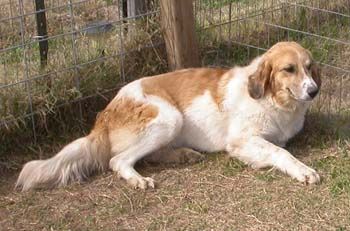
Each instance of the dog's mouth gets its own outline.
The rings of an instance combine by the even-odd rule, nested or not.
[[[306,99],[300,98],[295,95],[297,94],[293,94],[295,93],[289,88],[286,88],[286,89],[291,97],[295,100],[297,101],[304,102],[311,101],[312,99],[313,98],[309,97]]]

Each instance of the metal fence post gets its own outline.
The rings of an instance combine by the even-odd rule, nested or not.
[[[47,65],[48,46],[48,42],[47,37],[48,39],[47,30],[46,16],[45,9],[45,4],[44,0],[35,0],[36,14],[37,30],[39,43],[40,59],[41,67],[43,67]]]

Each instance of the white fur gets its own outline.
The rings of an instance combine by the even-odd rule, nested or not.
[[[248,76],[256,71],[261,60],[260,56],[247,67],[238,67],[230,70],[231,79],[227,84],[224,100],[220,109],[208,91],[194,99],[189,107],[182,113],[163,99],[153,96],[141,94],[142,89],[138,80],[123,89],[122,95],[126,95],[142,102],[149,103],[157,106],[161,112],[154,121],[149,124],[145,132],[139,135],[139,140],[133,147],[113,158],[110,163],[112,169],[119,172],[124,179],[137,179],[134,186],[144,188],[151,179],[145,180],[133,169],[134,163],[139,159],[167,144],[176,147],[187,147],[206,152],[226,151],[232,156],[236,157],[255,168],[273,166],[303,182],[314,183],[319,181],[319,177],[315,171],[302,163],[282,148],[288,140],[300,131],[304,122],[304,116],[310,103],[300,102],[294,110],[284,110],[277,106],[271,98],[265,98],[257,100],[250,97],[247,90]],[[153,180],[148,184],[153,186]]]
[[[173,106],[166,101],[156,96],[147,96],[139,99],[140,101],[151,104],[158,107],[160,109],[157,117],[152,120],[143,131],[139,133],[132,144],[129,144],[129,148],[120,153],[112,153],[113,158],[110,160],[109,165],[112,170],[118,172],[121,177],[129,182],[133,187],[145,189],[147,187],[154,187],[153,179],[146,177],[142,177],[133,167],[136,162],[148,154],[154,152],[170,143],[179,132],[183,124],[183,118],[180,112]],[[113,141],[112,143],[112,150],[113,150]],[[119,142],[114,142],[116,145]]]
[[[103,146],[101,147],[88,137],[84,137],[76,140],[66,146],[55,156],[47,160],[39,160],[28,162],[23,168],[16,183],[16,187],[20,187],[24,191],[34,188],[60,186],[65,185],[71,181],[82,181],[94,171],[101,171],[105,169],[104,159],[104,155],[97,155],[101,152],[105,151]]]
[[[128,84],[119,90],[118,94],[117,94],[113,100],[117,99],[118,98],[123,98],[123,97],[127,98],[131,98],[137,100],[135,101],[140,101],[145,102],[145,96],[143,93],[141,85],[141,80],[143,79],[138,79],[140,80],[136,80]]]
[[[256,71],[261,61],[261,56],[245,67],[237,67],[232,69],[227,73],[229,80],[226,87],[222,88],[224,97],[221,105],[217,105],[210,92],[206,91],[192,100],[191,104],[182,112],[166,100],[156,96],[144,94],[141,84],[142,79],[133,82],[122,88],[114,100],[121,98],[128,98],[146,104],[154,106],[158,109],[158,114],[142,130],[135,134],[121,128],[116,131],[109,131],[108,138],[102,138],[92,142],[89,138],[81,138],[68,145],[57,155],[49,160],[30,162],[23,169],[16,184],[25,190],[36,187],[42,183],[50,183],[54,180],[54,185],[64,185],[71,180],[80,180],[92,170],[103,166],[104,161],[99,159],[98,154],[104,153],[109,162],[109,167],[132,185],[139,188],[154,187],[153,179],[141,176],[134,168],[134,164],[143,157],[166,146],[177,147],[185,147],[207,152],[222,151],[227,151],[229,155],[239,159],[255,168],[273,166],[302,182],[317,183],[320,179],[316,172],[299,161],[283,148],[287,141],[301,130],[304,122],[304,118],[309,102],[300,102],[291,110],[280,108],[269,96],[257,100],[250,97],[248,93],[248,77]],[[306,85],[315,84],[309,81]],[[100,142],[105,139],[106,145]]]
[[[318,88],[317,85],[313,79],[313,78],[305,74],[304,73],[302,84],[301,82],[302,95],[300,97],[301,100],[312,100],[312,99],[308,93],[308,89],[313,88]]]
[[[228,118],[227,114],[220,112],[216,104],[208,91],[203,94],[205,95],[200,96],[193,100],[192,104],[185,111],[183,115],[184,117],[184,124],[180,133],[175,139],[173,145],[179,147],[183,146],[192,148],[198,150],[210,152],[219,151],[224,149],[226,145],[226,139],[228,130],[226,126]]]

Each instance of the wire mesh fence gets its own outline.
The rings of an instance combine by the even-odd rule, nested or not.
[[[278,0],[246,1],[221,1],[201,0],[196,2],[196,10],[201,42],[201,47],[211,47],[202,56],[206,64],[232,65],[232,61],[236,63],[246,63],[254,57],[262,53],[278,41],[292,40],[300,43],[311,51],[314,57],[322,68],[323,78],[322,92],[314,106],[317,110],[329,114],[348,114],[350,106],[350,63],[349,59],[350,51],[350,1],[346,0],[329,1],[321,0],[306,1]]]
[[[127,10],[127,1],[119,0],[45,0],[0,0],[0,122],[2,130],[24,125],[32,130],[34,139],[39,129],[44,126],[47,118],[54,115],[60,107],[67,105],[76,105],[74,112],[76,119],[84,119],[86,106],[83,102],[94,97],[108,98],[108,92],[115,92],[122,85],[136,78],[163,72],[168,69],[159,20],[159,7],[157,1],[147,0],[140,11]],[[232,66],[238,64],[244,64],[267,49],[279,40],[295,40],[311,50],[315,58],[323,68],[323,89],[315,106],[317,110],[329,113],[339,113],[348,112],[350,107],[350,1],[346,0],[327,1],[323,0],[300,1],[284,0],[194,0],[194,6],[198,36],[202,61],[202,65]],[[38,2],[44,2],[45,6],[38,6]]]
[[[0,0],[0,119],[1,127],[11,128],[14,124],[19,126],[23,125],[32,127],[34,138],[36,135],[37,125],[47,118],[47,115],[53,114],[58,107],[72,103],[78,102],[97,95],[104,97],[105,93],[117,89],[122,85],[141,75],[156,72],[164,63],[157,50],[162,43],[158,21],[159,9],[150,1],[146,1],[145,8],[136,15],[126,11],[127,1],[83,0],[51,1],[37,0],[30,1]],[[78,118],[83,119],[82,106],[78,103]],[[39,34],[39,27],[46,23],[45,34]],[[145,69],[154,61],[158,61],[153,69]],[[44,20],[38,16],[42,13],[46,14]],[[38,9],[38,2],[46,4]],[[41,48],[44,41],[48,47]]]

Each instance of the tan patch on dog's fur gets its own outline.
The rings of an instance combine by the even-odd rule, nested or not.
[[[271,95],[275,102],[282,107],[291,109],[295,108],[295,100],[287,89],[295,89],[299,90],[302,82],[304,74],[310,75],[315,81],[319,88],[321,83],[318,66],[313,62],[311,53],[306,49],[294,42],[280,42],[275,45],[263,55],[263,60],[259,66],[257,71],[252,75],[249,78],[248,90],[251,97],[255,99],[259,99],[265,95]],[[284,68],[289,65],[295,66],[295,72],[291,73],[284,71]],[[310,62],[311,70],[306,70],[305,66],[307,62]]]
[[[204,94],[204,92],[208,90],[219,107],[224,97],[226,85],[230,78],[230,75],[228,75],[229,69],[199,68],[192,68],[168,73],[146,78],[142,80],[141,85],[145,94],[159,96],[175,106],[182,111],[189,106],[195,97]]]
[[[116,98],[107,106],[105,110],[98,114],[96,122],[94,128],[91,133],[104,133],[108,134],[110,142],[112,144],[112,152],[119,152],[127,148],[135,139],[140,132],[146,127],[148,123],[158,115],[158,108],[152,105],[139,102],[135,102],[134,100],[126,98]]]
[[[156,106],[139,102],[135,102],[134,100],[127,98],[116,98],[107,106],[105,110],[100,113],[97,117],[95,128],[99,128],[103,127],[108,128],[109,131],[123,127],[124,128],[128,128],[133,131],[136,132],[140,130],[146,126],[152,119],[156,117],[158,113],[158,109]]]

